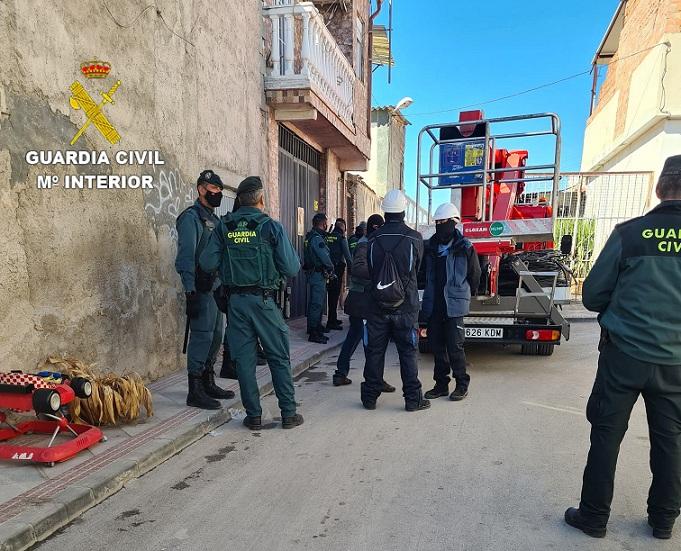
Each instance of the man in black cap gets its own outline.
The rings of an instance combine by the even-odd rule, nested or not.
[[[333,263],[330,256],[329,248],[325,240],[325,236],[328,224],[326,214],[322,213],[316,213],[312,221],[313,228],[306,234],[304,242],[304,268],[307,278],[307,282],[309,290],[307,308],[307,330],[309,334],[309,341],[325,345],[329,339],[323,334],[330,330],[323,327],[322,322],[323,303],[326,295],[326,277],[334,277],[333,270]]]
[[[605,537],[612,499],[615,470],[620,444],[627,429],[631,410],[641,394],[645,402],[650,438],[650,466],[653,476],[647,503],[648,522],[655,538],[669,539],[681,506],[681,154],[667,159],[655,190],[661,203],[647,214],[616,226],[584,283],[583,302],[588,309],[599,313],[598,319],[601,327],[600,353],[596,378],[585,413],[591,425],[591,446],[583,477],[583,485],[579,508],[569,508],[565,514],[565,522],[593,537]]]
[[[187,348],[187,365],[189,384],[187,405],[207,409],[218,409],[222,406],[217,399],[234,399],[234,392],[217,387],[215,383],[214,365],[222,339],[224,323],[222,314],[218,309],[212,291],[220,284],[216,277],[201,270],[199,266],[199,258],[219,221],[213,210],[222,202],[223,184],[219,176],[212,170],[203,170],[197,181],[198,200],[178,216],[176,223],[178,238],[178,247],[175,265],[185,291],[186,311],[190,332]]]
[[[283,281],[296,275],[300,269],[299,258],[281,224],[263,212],[264,204],[263,184],[260,178],[251,176],[242,181],[237,190],[240,207],[237,211],[223,216],[218,227],[200,258],[200,267],[210,273],[219,270],[220,277],[229,294],[227,338],[236,366],[242,401],[247,414],[243,424],[252,430],[262,429],[262,413],[256,371],[256,344],[259,339],[264,349],[281,412],[283,429],[293,428],[303,423],[303,417],[297,413],[290,361],[288,328],[276,303],[276,295]]]

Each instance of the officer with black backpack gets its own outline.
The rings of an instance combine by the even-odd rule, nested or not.
[[[421,386],[418,376],[417,350],[418,342],[417,327],[419,307],[417,276],[423,255],[423,240],[421,234],[405,225],[406,198],[400,190],[391,190],[386,195],[382,203],[385,214],[385,224],[374,232],[368,242],[368,274],[355,273],[353,265],[353,275],[371,280],[372,310],[367,320],[367,342],[364,381],[361,386],[361,399],[365,409],[375,410],[377,400],[383,390],[383,376],[386,347],[391,339],[395,343],[399,356],[406,411],[416,411],[430,408],[430,402],[423,398]]]
[[[262,429],[260,397],[256,373],[256,341],[260,341],[264,349],[281,412],[283,429],[293,428],[303,423],[303,417],[297,413],[290,361],[288,328],[276,303],[276,296],[282,281],[295,276],[300,270],[299,259],[281,224],[264,213],[263,185],[260,178],[251,176],[241,182],[236,192],[241,206],[237,211],[223,216],[218,227],[200,257],[200,267],[209,273],[219,269],[222,283],[227,288],[229,324],[227,330],[229,344],[236,366],[242,401],[247,414],[242,424],[252,430]]]

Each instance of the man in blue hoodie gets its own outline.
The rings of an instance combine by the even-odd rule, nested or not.
[[[425,283],[422,310],[428,322],[428,337],[434,356],[434,373],[435,387],[425,394],[425,398],[432,399],[449,395],[454,402],[467,397],[470,378],[466,371],[466,360],[464,350],[464,318],[469,312],[471,295],[476,294],[481,274],[479,259],[471,242],[464,238],[455,225],[461,222],[458,208],[451,203],[444,203],[437,208],[434,217],[436,228],[435,234],[425,243],[424,256],[420,280]],[[455,391],[449,394],[450,371],[456,383]]]

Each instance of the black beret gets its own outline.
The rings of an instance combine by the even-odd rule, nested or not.
[[[221,189],[225,189],[223,183],[221,179],[213,170],[209,169],[202,171],[197,180],[197,184],[204,183],[212,184],[217,186]]]
[[[257,191],[263,189],[263,184],[261,178],[257,176],[249,176],[242,181],[239,185],[237,189],[237,194],[247,193]]]
[[[660,176],[677,176],[681,175],[681,155],[676,155],[667,158]]]

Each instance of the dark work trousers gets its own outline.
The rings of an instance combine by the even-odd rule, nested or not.
[[[364,319],[350,315],[349,320],[350,326],[344,342],[341,349],[337,362],[337,369],[333,376],[338,377],[347,376],[349,372],[351,359],[358,345],[364,339]]]
[[[450,371],[458,388],[468,389],[470,378],[466,371],[466,359],[464,349],[465,334],[463,317],[450,318],[443,314],[432,316],[428,324],[428,340],[434,356],[434,378],[437,388],[448,388],[450,380]]]
[[[418,405],[422,401],[421,386],[418,376],[417,350],[418,342],[415,316],[411,315],[389,314],[374,315],[367,323],[367,343],[365,351],[366,359],[364,374],[365,381],[361,386],[361,394],[363,402],[374,403],[380,395],[383,387],[385,353],[390,339],[394,342],[398,351],[404,398],[407,405],[412,406]]]
[[[592,426],[590,439],[591,445],[583,478],[580,510],[586,522],[591,526],[598,528],[605,527],[608,521],[613,493],[615,469],[621,442],[627,429],[631,411],[638,398],[642,394],[646,406],[650,443],[650,466],[653,477],[648,498],[648,514],[655,527],[670,528],[679,514],[681,503],[681,365],[662,365],[643,362],[624,353],[608,340],[601,347],[597,373],[592,392],[587,404],[586,415]]]
[[[334,323],[338,322],[337,313],[337,309],[342,287],[342,282],[346,267],[346,264],[339,264],[334,267],[334,271],[336,275],[336,279],[330,280],[327,287],[328,301],[327,323]]]

